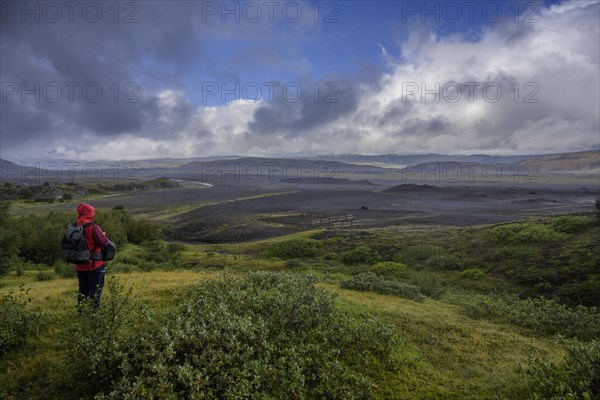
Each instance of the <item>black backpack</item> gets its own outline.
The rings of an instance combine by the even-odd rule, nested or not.
[[[68,226],[61,242],[61,246],[65,261],[70,262],[68,263],[83,264],[89,262],[91,258],[91,254],[87,247],[87,245],[84,233],[84,228],[94,223],[90,222],[83,225],[72,224]]]
[[[104,261],[108,261],[113,260],[116,254],[116,245],[110,240],[108,240],[108,242],[107,246],[103,249],[101,253],[103,262]]]

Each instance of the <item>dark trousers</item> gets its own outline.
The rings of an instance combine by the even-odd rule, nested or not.
[[[104,287],[105,268],[102,266],[96,270],[90,271],[77,271],[79,286],[79,290],[78,303],[80,304],[85,299],[93,299],[95,308],[99,307],[103,287]]]

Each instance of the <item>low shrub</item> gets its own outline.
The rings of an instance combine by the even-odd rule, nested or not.
[[[119,256],[118,260],[119,262],[135,266],[138,266],[144,264],[145,260],[140,257],[139,256],[130,254],[131,255]]]
[[[461,277],[464,278],[468,279],[477,280],[482,278],[485,276],[485,272],[479,269],[474,268],[470,268],[461,272]]]
[[[567,345],[567,357],[560,365],[547,361],[541,357],[535,356],[531,358],[529,366],[526,371],[533,379],[532,394],[539,399],[559,400],[568,399],[600,399],[600,340],[593,340],[587,343],[583,343],[575,341]]]
[[[579,216],[562,216],[557,218],[552,221],[551,226],[556,231],[564,233],[571,233],[581,231],[593,225],[594,222],[592,218],[585,217]]]
[[[10,203],[0,200],[0,247],[1,251],[0,264],[0,277],[8,273],[15,264],[17,264],[17,253],[18,255],[21,240],[19,235],[14,233],[13,222],[14,218],[10,217]]]
[[[582,340],[590,340],[600,336],[600,311],[594,307],[579,306],[571,308],[551,300],[539,297],[520,300],[516,295],[507,293],[486,295],[474,293],[460,297],[457,301],[461,306],[464,314],[472,318],[490,319],[497,322],[509,324],[523,329],[538,336],[546,336],[561,335]]]
[[[184,251],[186,247],[183,243],[175,242],[169,242],[167,248],[167,252],[170,254],[177,254]]]
[[[64,337],[68,363],[66,367],[75,380],[81,382],[76,387],[80,398],[91,397],[111,386],[111,382],[125,372],[114,369],[121,364],[121,353],[137,333],[149,328],[152,323],[151,318],[132,302],[131,289],[126,291],[124,287],[112,278],[107,278],[101,308],[95,309],[92,301],[83,302],[78,309],[78,316],[68,328],[68,334]],[[144,350],[140,347],[141,352],[137,357],[145,357]],[[94,335],[89,335],[90,327],[94,327]]]
[[[447,289],[445,282],[439,279],[435,276],[428,274],[418,273],[410,282],[415,285],[418,286],[423,294],[433,299],[440,299],[446,291]]]
[[[27,305],[31,300],[28,296],[27,290],[21,288],[19,293],[15,294],[14,292],[0,293],[0,354],[4,354],[11,350],[21,347],[25,342],[27,338],[37,332],[41,324],[42,318],[41,314],[32,312],[27,309]]]
[[[119,247],[124,246],[127,242],[127,225],[132,223],[133,219],[122,206],[120,208],[116,206],[111,210],[107,210],[99,209],[95,220],[111,240]]]
[[[267,258],[278,258],[286,260],[289,259],[302,259],[319,257],[323,250],[323,243],[317,240],[306,238],[300,238],[298,239],[293,239],[269,244],[262,252],[262,257]]]
[[[438,255],[427,259],[426,264],[427,267],[433,270],[443,271],[446,270],[459,270],[463,268],[463,264],[460,260],[455,257],[448,255]]]
[[[417,245],[400,248],[402,249],[394,255],[394,261],[401,262],[411,266],[414,264],[420,264],[426,261],[430,258],[437,256],[445,255],[446,253],[442,247],[433,245],[426,245]]]
[[[213,258],[217,256],[219,254],[213,251],[206,251],[205,254],[206,258]]]
[[[35,280],[40,282],[45,281],[49,281],[54,279],[55,277],[55,275],[53,273],[45,271],[41,271],[36,274],[34,278]]]
[[[498,241],[505,243],[515,244],[532,243],[542,243],[564,239],[566,235],[557,231],[550,226],[540,224],[526,223],[515,223],[494,227],[491,231],[493,237]]]
[[[125,229],[127,241],[136,244],[140,244],[146,241],[158,240],[162,238],[162,233],[159,225],[151,221],[147,220],[135,220],[129,222],[125,225]]]
[[[213,399],[255,398],[268,399],[293,398],[373,399],[374,377],[369,375],[377,368],[394,371],[397,362],[393,356],[397,340],[391,327],[375,320],[353,317],[336,309],[334,294],[314,286],[314,278],[289,274],[261,272],[238,278],[225,276],[205,282],[190,292],[190,298],[178,312],[170,314],[167,322],[136,324],[135,316],[127,296],[109,296],[97,313],[85,312],[83,317],[77,320],[74,334],[69,339],[76,342],[70,352],[70,358],[88,396],[94,396],[98,399],[142,398]],[[100,335],[84,335],[91,324]]]
[[[149,240],[142,243],[141,248],[141,253],[138,254],[144,259],[142,266],[145,264],[154,263],[163,268],[176,268],[180,266],[182,261],[181,258],[181,251],[185,248],[176,243],[170,243],[163,240]]]
[[[54,265],[54,270],[57,275],[64,278],[73,278],[77,276],[77,273],[75,269],[72,264],[68,264],[64,262],[56,262]]]
[[[115,264],[119,268],[125,265],[130,269],[135,268],[144,271],[150,271],[158,269],[175,269],[183,266],[182,251],[186,247],[176,243],[170,243],[163,240],[148,240],[137,246],[132,246],[123,252],[125,253],[121,255],[118,254],[114,261],[110,261],[108,265],[112,268]]]
[[[546,282],[552,284],[560,284],[562,279],[560,273],[556,270],[533,265],[524,266],[520,264],[513,264],[502,268],[502,272],[510,281],[523,284],[530,286],[534,286],[537,284]]]
[[[148,272],[156,270],[161,268],[163,266],[154,261],[143,261],[142,263],[137,266],[140,271]]]
[[[287,260],[285,264],[287,268],[295,269],[301,267],[302,265],[302,264],[301,260],[295,259],[289,259],[291,260]]]
[[[342,238],[338,236],[333,236],[335,237],[328,238],[326,241],[327,246],[336,247],[338,247],[342,245],[343,244],[343,240]]]
[[[353,276],[350,280],[344,281],[340,284],[341,288],[362,291],[373,291],[380,294],[391,295],[420,301],[424,301],[424,297],[419,287],[412,285],[392,280],[389,280],[382,276],[377,275],[371,272],[367,272]]]
[[[21,276],[23,275],[25,270],[24,267],[23,263],[19,262],[15,264],[13,270],[14,268],[15,273],[17,276]]]
[[[587,281],[567,284],[563,285],[557,290],[556,294],[561,301],[562,302],[572,306],[578,305],[591,306],[600,306],[600,280],[589,280]]]
[[[389,261],[384,262],[380,262],[370,266],[369,271],[374,273],[378,275],[389,276],[397,276],[399,273],[407,270],[407,266],[401,263],[397,262]]]
[[[206,269],[208,269],[221,270],[226,268],[226,266],[224,263],[216,262],[210,262],[204,265],[205,270]]]
[[[382,260],[378,253],[367,246],[360,246],[344,254],[343,259],[344,264],[349,265],[357,265],[362,264],[369,265],[374,264]]]
[[[111,262],[108,264],[108,268],[113,271],[128,273],[133,271],[133,266],[130,264],[125,263],[117,261],[113,261],[115,262]]]
[[[19,247],[18,254],[22,259],[39,264],[53,265],[57,261],[63,259],[63,255],[60,245],[60,240],[64,234],[66,227],[72,222],[69,213],[59,212],[51,212],[41,218],[41,216],[32,214],[27,216],[18,217],[13,220],[13,226],[10,233],[11,235],[19,238]]]
[[[502,260],[508,259],[521,260],[525,258],[530,258],[528,259],[539,257],[541,253],[541,246],[534,244],[517,244],[515,245],[503,246],[498,248],[495,252],[496,257]]]

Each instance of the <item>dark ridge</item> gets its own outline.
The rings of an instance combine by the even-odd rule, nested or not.
[[[424,184],[421,185],[417,184],[401,184],[403,185],[398,185],[387,189],[382,192],[392,193],[399,192],[409,192],[426,191],[439,190],[440,188],[435,186]]]

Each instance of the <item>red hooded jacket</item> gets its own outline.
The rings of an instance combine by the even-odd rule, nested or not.
[[[88,249],[93,254],[99,252],[108,245],[108,239],[100,227],[94,223],[84,228],[84,233]],[[77,225],[83,225],[90,222],[93,222],[96,212],[94,207],[88,204],[82,203],[77,206]],[[75,265],[75,269],[78,271],[91,271],[100,268],[104,263],[104,261],[89,261],[88,263]]]

